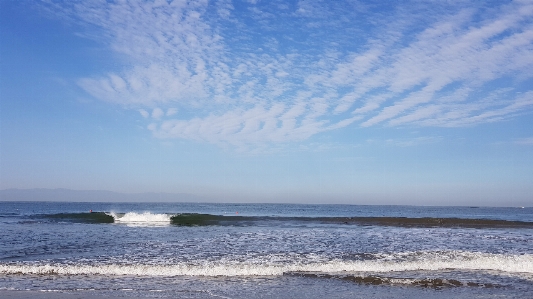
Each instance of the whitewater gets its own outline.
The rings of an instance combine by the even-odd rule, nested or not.
[[[350,272],[368,272],[379,273],[422,270],[431,271],[451,269],[458,270],[492,270],[502,272],[508,275],[514,275],[533,281],[533,255],[504,255],[462,252],[430,252],[418,252],[409,254],[416,257],[416,261],[400,261],[393,257],[370,261],[348,261],[338,260],[327,262],[312,263],[312,259],[301,259],[292,263],[277,266],[275,260],[279,260],[279,255],[273,259],[265,259],[261,261],[255,259],[245,262],[228,261],[215,263],[209,262],[198,264],[164,265],[151,265],[147,264],[125,265],[117,264],[105,265],[82,265],[49,264],[39,265],[32,264],[0,265],[0,273],[7,274],[34,274],[81,275],[132,275],[155,276],[278,276],[290,272],[322,272],[327,273]],[[405,253],[399,255],[405,257]]]
[[[155,214],[148,212],[138,213],[134,212],[130,212],[122,214],[120,213],[111,212],[109,213],[105,213],[114,218],[114,222],[118,223],[133,224],[157,225],[161,225],[170,224],[170,219],[172,215],[166,214]]]
[[[460,207],[365,206],[331,205],[214,204],[183,203],[179,204],[91,203],[27,203],[3,202],[0,209],[0,298],[25,293],[29,295],[59,293],[78,296],[174,298],[320,298],[328,297],[339,298],[527,298],[533,291],[533,209]]]

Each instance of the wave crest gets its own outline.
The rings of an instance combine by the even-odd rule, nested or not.
[[[115,223],[142,224],[170,224],[171,215],[165,214],[153,214],[149,212],[139,213],[133,212],[129,212],[124,214],[110,213],[113,218]]]
[[[264,256],[262,260],[221,260],[216,262],[202,261],[193,261],[168,265],[140,264],[92,264],[30,263],[0,264],[0,273],[4,274],[75,275],[125,275],[158,276],[278,276],[290,273],[302,272],[329,273],[378,273],[412,271],[467,270],[496,271],[522,276],[526,279],[533,280],[533,255],[529,254],[519,255],[510,255],[452,251],[450,252],[412,252],[380,257],[376,260],[349,261],[343,260],[333,260],[326,262],[317,262],[312,259],[294,260],[290,263],[276,263],[275,259]]]

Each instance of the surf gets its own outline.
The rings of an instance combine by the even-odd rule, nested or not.
[[[193,260],[171,264],[125,264],[121,263],[111,264],[85,263],[75,264],[49,263],[41,262],[37,263],[23,262],[4,264],[0,264],[0,273],[4,274],[41,275],[121,275],[144,276],[205,276],[209,277],[222,276],[270,276],[293,275],[305,273],[316,273],[332,275],[348,275],[352,273],[397,273],[413,271],[449,271],[453,270],[464,271],[495,271],[513,276],[518,276],[533,281],[533,254],[518,255],[455,251],[445,252],[408,252],[385,255],[377,255],[368,260],[345,260],[335,259],[318,263],[313,257],[287,258],[290,262],[279,262],[279,256],[271,256],[255,257],[248,259],[244,256],[239,256],[234,259],[225,259],[217,261]]]
[[[172,215],[166,214],[154,214],[150,212],[137,213],[135,212],[130,212],[126,213],[110,213],[109,215],[113,217],[114,223],[125,224],[161,225],[170,224]]]
[[[423,217],[419,218],[409,217],[296,217],[270,216],[235,216],[194,213],[173,213],[129,212],[125,213],[109,212],[88,212],[86,213],[64,213],[34,216],[34,218],[42,218],[54,221],[60,221],[80,223],[108,223],[137,224],[170,224],[178,226],[198,226],[253,225],[258,222],[289,222],[335,224],[345,224],[365,226],[420,227],[425,227],[429,228],[436,227],[453,228],[457,227],[466,228],[503,228],[507,229],[522,228],[533,228],[533,222],[527,221],[467,218],[443,218]]]

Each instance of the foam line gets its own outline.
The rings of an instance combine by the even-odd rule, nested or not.
[[[170,223],[171,215],[165,214],[153,214],[149,212],[139,213],[131,212],[123,214],[109,213],[114,219],[115,223]]]
[[[292,272],[318,272],[325,273],[352,272],[372,272],[381,273],[385,272],[453,270],[487,270],[504,272],[510,274],[528,274],[527,277],[531,278],[533,273],[533,255],[529,254],[521,255],[509,255],[463,252],[452,252],[443,256],[430,253],[408,253],[403,256],[383,257],[377,260],[353,261],[333,260],[328,262],[320,263],[302,260],[287,264],[278,264],[267,259],[260,262],[254,261],[232,261],[210,262],[201,261],[170,265],[153,265],[143,264],[133,265],[113,264],[105,265],[42,264],[19,263],[15,264],[0,264],[0,273],[7,274],[38,274],[45,275],[49,274],[68,275],[132,275],[155,276],[277,276]]]

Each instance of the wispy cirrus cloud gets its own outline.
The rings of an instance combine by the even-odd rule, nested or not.
[[[533,137],[529,137],[527,138],[516,139],[515,142],[515,143],[521,145],[533,145]]]
[[[250,144],[304,140],[318,133],[350,126],[395,126],[404,125],[458,127],[502,120],[533,109],[533,92],[530,87],[533,79],[533,4],[524,0],[506,4],[460,3],[404,3],[380,5],[369,2],[319,1],[251,1],[247,3],[226,1],[116,1],[87,1],[78,3],[47,3],[46,7],[85,26],[87,35],[106,44],[126,61],[119,69],[113,69],[79,80],[78,85],[95,98],[139,110],[142,116],[152,121],[148,127],[156,137],[201,140],[214,143]]]

